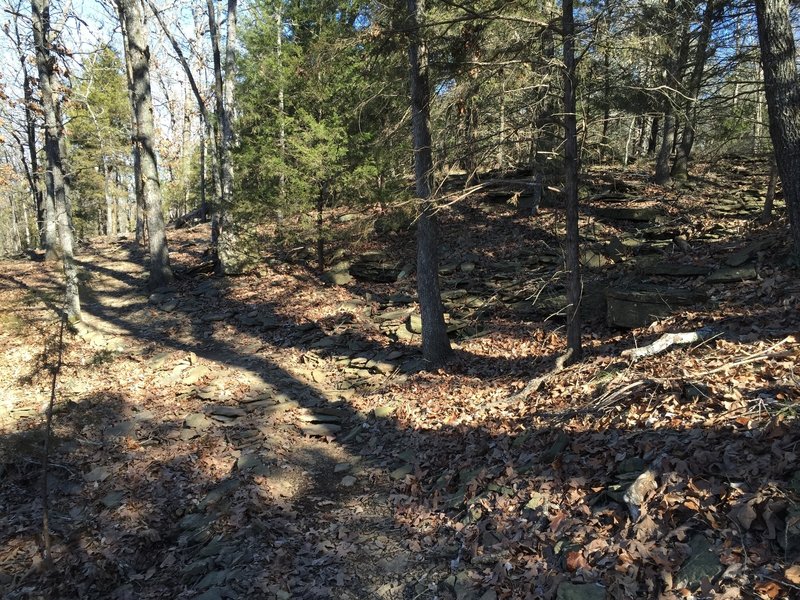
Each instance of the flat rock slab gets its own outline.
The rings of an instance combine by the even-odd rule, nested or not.
[[[206,415],[199,413],[191,413],[185,417],[183,424],[185,428],[201,431],[205,430],[212,426],[212,422]]]
[[[556,600],[604,600],[606,597],[606,589],[596,584],[575,584],[567,582],[563,582],[559,586],[557,591]]]
[[[641,269],[642,273],[649,275],[673,277],[692,277],[708,275],[712,271],[711,267],[700,265],[686,265],[666,263],[656,263],[654,264],[644,265]]]
[[[745,265],[736,267],[724,267],[717,270],[710,274],[706,279],[707,283],[735,283],[748,280],[752,280],[757,278],[757,272],[755,266],[751,265]]]
[[[690,306],[701,303],[707,300],[707,295],[701,290],[677,288],[651,288],[629,289],[617,288],[607,290],[607,320],[609,325],[618,327],[633,328],[647,326],[659,319],[670,315],[676,308]]]
[[[763,239],[755,241],[739,251],[729,256],[725,261],[728,266],[734,267],[738,267],[743,265],[754,257],[759,252],[771,246],[775,241],[771,239]]]
[[[213,417],[217,416],[238,418],[246,415],[246,411],[240,408],[224,405],[213,405],[206,407],[205,411]]]
[[[105,430],[105,436],[112,438],[118,438],[133,437],[137,425],[135,421],[123,421]]]
[[[335,437],[341,430],[341,426],[333,423],[299,423],[298,427],[303,435],[310,437]]]
[[[654,208],[620,207],[604,207],[595,209],[595,215],[601,218],[615,220],[627,220],[640,222],[659,221],[663,220],[667,217],[658,209]]]
[[[674,579],[679,586],[684,585],[690,588],[694,588],[700,585],[704,579],[711,580],[719,574],[723,569],[720,559],[713,550],[708,540],[703,535],[699,534],[690,540],[691,555],[677,573]]]

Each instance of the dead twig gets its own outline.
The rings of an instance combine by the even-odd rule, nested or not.
[[[789,336],[773,345],[765,351],[755,353],[738,360],[704,372],[694,375],[694,377],[700,377],[716,373],[734,367],[776,358],[784,358],[793,355],[797,350],[795,347],[794,349],[777,352],[772,351],[788,342],[794,341],[794,336]]]

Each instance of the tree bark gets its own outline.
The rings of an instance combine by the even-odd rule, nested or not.
[[[564,63],[564,121],[565,155],[564,168],[565,174],[566,218],[566,268],[568,273],[567,284],[567,350],[570,362],[577,360],[582,356],[580,307],[582,290],[579,255],[578,198],[578,176],[579,172],[577,134],[576,101],[577,76],[575,60],[573,0],[563,0],[562,8],[563,12],[562,19]]]
[[[424,16],[424,0],[407,0],[411,38],[409,46],[410,86],[413,142],[416,193],[421,202],[421,209],[417,225],[417,287],[422,323],[422,337],[423,357],[431,368],[439,366],[450,358],[452,351],[445,324],[438,277],[439,258],[438,253],[438,226],[431,197],[433,170],[430,124],[430,95],[427,50],[419,26]]]
[[[150,54],[142,9],[137,0],[117,0],[121,16],[124,21],[124,31],[127,35],[132,82],[132,93],[135,119],[138,129],[135,133],[140,146],[140,158],[144,201],[148,233],[148,241],[150,260],[149,287],[153,289],[170,284],[173,278],[170,262],[161,203],[162,199],[155,146],[154,122],[150,81],[149,60]]]
[[[71,214],[68,203],[63,165],[60,139],[63,134],[53,90],[53,64],[55,59],[51,52],[50,43],[50,23],[49,0],[31,0],[32,24],[41,99],[44,116],[45,138],[45,151],[47,162],[47,190],[54,212],[62,254],[66,288],[65,293],[65,313],[69,322],[81,321],[81,313],[78,284],[77,267],[74,259]]]
[[[225,76],[222,65],[220,34],[213,0],[207,0],[207,7],[213,59],[216,115],[215,132],[215,145],[217,152],[218,177],[220,194],[212,212],[212,247],[219,272],[225,272],[224,249],[221,257],[219,252],[225,227],[224,216],[229,204],[233,180],[233,173],[229,146],[232,136],[232,131],[225,103],[226,93]],[[235,22],[236,0],[229,0],[229,12],[233,6],[233,32],[235,36]],[[228,53],[226,48],[226,67],[228,59]]]
[[[797,57],[789,10],[789,0],[756,0],[756,11],[769,119],[769,128],[791,228],[792,246],[792,262],[800,265],[800,82],[796,62]]]
[[[655,183],[659,185],[666,185],[671,182],[669,161],[675,133],[675,126],[676,120],[673,107],[670,107],[663,117],[663,123],[661,143],[659,151],[656,160]]]
[[[121,29],[128,87],[128,93],[131,112],[131,148],[133,165],[135,219],[134,228],[136,245],[144,244],[144,190],[141,167],[141,149],[139,141],[139,129],[133,91],[134,87],[129,38],[126,27],[125,19],[120,6],[117,5]]]
[[[27,57],[22,44],[22,39],[19,29],[18,16],[14,15],[13,19],[14,27],[14,41],[17,51],[23,79],[23,93],[27,150],[29,157],[29,174],[28,181],[35,204],[39,246],[47,251],[51,243],[56,244],[54,238],[50,244],[47,238],[48,227],[45,221],[46,215],[44,195],[42,189],[41,178],[39,169],[36,139],[36,121],[32,108],[34,104],[33,92],[34,80],[28,73]],[[54,222],[49,231],[55,231]],[[22,157],[25,162],[25,154],[23,150]]]
[[[657,156],[654,181],[659,185],[666,185],[671,183],[671,154],[675,144],[677,127],[677,117],[676,100],[677,92],[682,86],[682,74],[688,58],[689,46],[689,24],[686,7],[682,2],[680,9],[683,15],[675,15],[676,7],[676,2],[672,0],[667,5],[668,35],[680,36],[680,42],[676,53],[670,46],[666,51],[664,59],[665,87],[663,102],[664,109],[661,145]]]
[[[688,176],[688,165],[694,142],[697,114],[696,104],[701,90],[706,61],[708,54],[708,45],[712,32],[714,13],[716,9],[715,0],[707,0],[700,32],[696,45],[693,69],[688,83],[685,120],[680,143],[678,147],[672,169],[672,177],[678,180],[685,180]]]
[[[770,169],[767,193],[763,210],[760,219],[760,223],[767,223],[771,221],[777,184],[777,165],[773,154],[770,163]]]

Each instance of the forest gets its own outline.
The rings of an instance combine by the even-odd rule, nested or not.
[[[1,0],[0,140],[0,595],[10,599],[340,599],[469,600],[778,599],[800,597],[800,139],[800,7],[795,0],[411,0],[386,4],[364,0],[83,0]]]

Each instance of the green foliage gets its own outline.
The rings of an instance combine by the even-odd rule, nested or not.
[[[114,200],[126,199],[128,191],[119,183],[127,181],[129,172],[130,108],[127,93],[127,86],[121,60],[114,51],[106,46],[88,55],[83,65],[84,70],[67,107],[67,136],[70,146],[69,156],[73,204],[73,222],[79,235],[104,232],[105,228],[106,192]]]
[[[407,144],[388,143],[384,134],[392,121],[401,121],[407,99],[397,89],[386,90],[386,70],[373,58],[370,38],[360,24],[366,23],[365,8],[356,4],[346,5],[323,1],[281,4],[280,26],[276,16],[278,6],[262,0],[254,5],[242,33],[245,52],[239,63],[240,84],[237,91],[239,114],[237,125],[240,141],[235,158],[240,201],[237,207],[238,213],[256,216],[272,209],[287,213],[306,210],[321,201],[327,204],[345,201],[348,205],[386,200],[400,188],[394,183],[402,172],[401,163],[407,160]],[[280,54],[278,46],[278,28],[281,32]],[[282,93],[283,109],[278,101]]]

